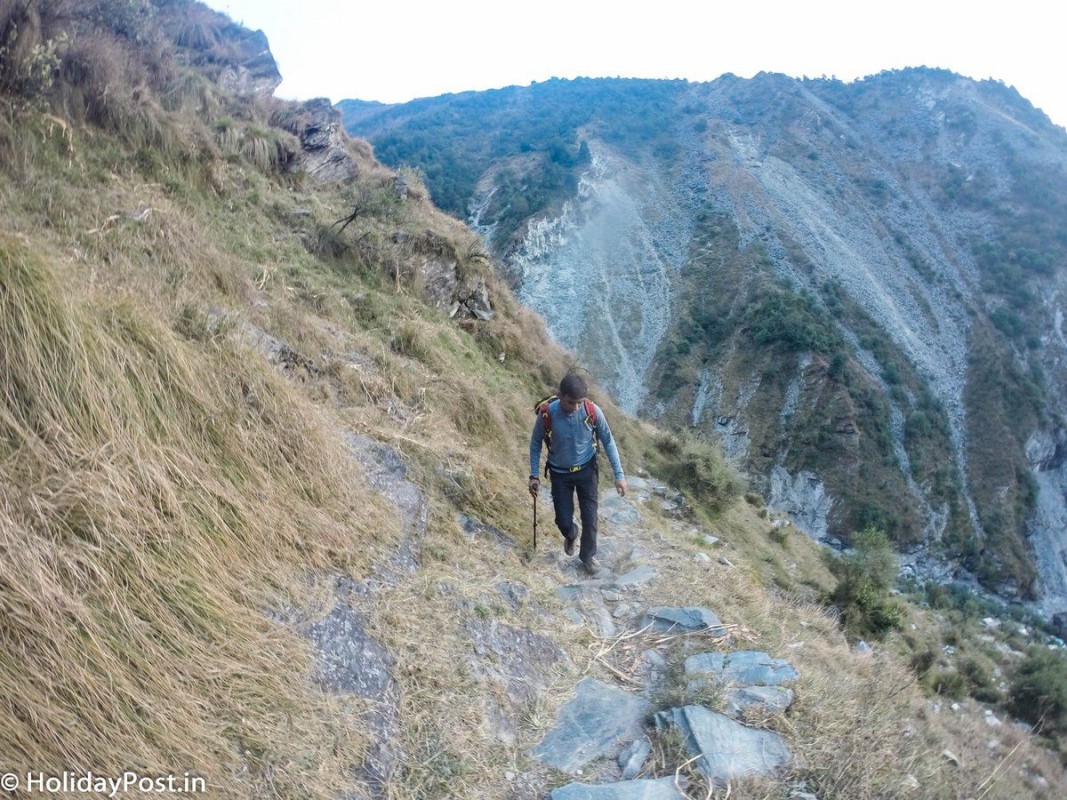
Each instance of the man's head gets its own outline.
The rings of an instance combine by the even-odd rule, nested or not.
[[[579,407],[586,396],[587,388],[585,380],[579,375],[575,373],[568,373],[561,381],[559,389],[561,407],[565,413],[572,413]]]

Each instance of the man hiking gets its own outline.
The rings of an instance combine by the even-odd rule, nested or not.
[[[564,538],[564,553],[573,555],[578,534],[573,522],[574,496],[578,496],[581,524],[579,557],[585,571],[591,575],[597,574],[599,567],[595,557],[597,549],[598,471],[597,458],[598,448],[603,445],[613,470],[616,489],[620,496],[626,495],[627,486],[617,448],[601,408],[586,398],[587,386],[581,375],[570,373],[561,380],[558,398],[550,398],[539,404],[530,442],[530,468],[529,491],[536,499],[539,489],[539,470],[542,442],[548,442],[546,473],[550,478],[556,524]]]

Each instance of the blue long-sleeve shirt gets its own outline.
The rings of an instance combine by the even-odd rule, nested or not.
[[[573,467],[583,465],[595,455],[593,426],[586,423],[587,415],[583,402],[571,415],[564,412],[558,399],[549,403],[548,410],[551,419],[552,443],[548,456],[548,468],[560,471],[568,471]],[[624,474],[616,444],[602,410],[594,403],[596,421],[595,426],[596,434],[609,459],[616,480],[624,480]],[[538,476],[544,432],[544,423],[539,413],[535,420],[530,442],[530,476]]]

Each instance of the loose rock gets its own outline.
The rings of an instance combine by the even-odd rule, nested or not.
[[[763,652],[749,651],[736,651],[727,653],[703,653],[692,656],[685,661],[686,675],[695,677],[708,676],[723,684],[745,686],[777,686],[797,680],[798,674],[794,667],[785,660],[774,658]]]
[[[553,790],[550,796],[552,800],[685,800],[685,795],[679,792],[675,785],[673,776],[654,780],[636,780],[610,784],[594,785],[575,783]]]
[[[687,608],[658,607],[649,609],[642,621],[642,627],[651,625],[653,631],[664,633],[675,633],[705,631],[718,631],[718,636],[725,636],[722,623],[716,615],[706,608],[692,607]]]
[[[591,678],[586,678],[578,683],[576,697],[562,708],[556,724],[531,752],[533,757],[562,771],[573,772],[597,758],[611,755],[621,744],[636,737],[641,722],[649,707],[645,700]],[[583,795],[566,795],[570,797],[580,797]]]
[[[771,775],[787,764],[792,756],[783,738],[775,732],[749,728],[730,718],[701,706],[693,705],[661,712],[656,717],[657,726],[676,726],[682,733],[693,756],[699,755],[696,764],[703,773],[720,785],[731,779],[752,774]]]

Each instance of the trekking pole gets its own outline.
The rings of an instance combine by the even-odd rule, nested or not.
[[[537,543],[537,495],[534,495],[533,501],[533,549],[536,553]]]

